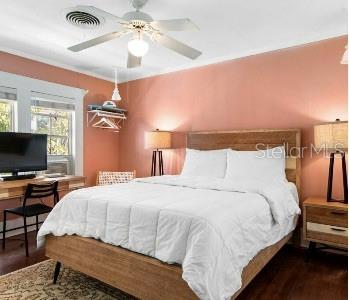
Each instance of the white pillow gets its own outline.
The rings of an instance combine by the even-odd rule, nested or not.
[[[275,148],[257,151],[237,151],[229,149],[227,153],[227,166],[226,179],[237,181],[254,180],[265,182],[270,182],[276,180],[286,180],[285,167],[285,149],[283,145]]]
[[[224,178],[226,173],[227,159],[227,149],[215,150],[209,150],[205,151],[190,149],[186,148],[186,155],[184,165],[182,170],[181,175],[188,176],[198,176],[220,178]]]

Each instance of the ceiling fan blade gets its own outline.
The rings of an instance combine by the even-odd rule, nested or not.
[[[183,43],[168,36],[162,34],[158,34],[155,38],[156,41],[163,46],[168,48],[178,53],[191,59],[195,59],[200,56],[203,53]]]
[[[155,28],[161,31],[184,31],[195,30],[199,30],[199,27],[194,24],[190,19],[186,18],[183,19],[162,20],[160,20],[151,22],[150,24]]]
[[[127,23],[129,22],[119,17],[105,11],[96,7],[92,6],[87,6],[81,5],[83,6],[78,6],[88,13],[92,14],[93,15],[99,15],[104,16],[104,17],[113,19],[117,22],[122,23]]]
[[[137,57],[133,55],[129,52],[128,53],[127,68],[133,68],[141,66],[142,57],[141,59],[141,57]]]
[[[89,40],[73,46],[69,47],[68,49],[74,52],[78,52],[91,47],[98,45],[116,38],[120,37],[120,36],[129,33],[127,32],[112,32],[93,39]]]

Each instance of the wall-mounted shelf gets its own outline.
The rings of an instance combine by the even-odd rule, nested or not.
[[[127,118],[125,113],[121,113],[111,112],[100,110],[89,110],[87,113],[87,126],[93,126],[91,127],[106,129],[111,130],[115,132],[119,132],[124,122]]]

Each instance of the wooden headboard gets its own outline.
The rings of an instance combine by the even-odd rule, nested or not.
[[[300,129],[263,129],[261,130],[246,130],[232,131],[210,132],[191,132],[187,134],[187,147],[192,149],[203,150],[209,150],[229,148],[236,150],[248,150],[255,151],[258,144],[258,149],[272,148],[281,145],[285,145],[287,158],[286,159],[286,170],[285,170],[288,181],[295,183],[299,193],[300,191],[300,142]]]

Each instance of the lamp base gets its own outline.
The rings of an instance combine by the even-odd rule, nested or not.
[[[337,152],[335,153],[331,153],[330,156],[329,174],[328,181],[327,198],[327,202],[340,202],[346,204],[348,204],[348,190],[347,173],[346,166],[345,153],[343,152]],[[333,176],[334,162],[335,154],[339,154],[341,155],[342,167],[343,187],[344,193],[344,200],[337,200],[332,198],[332,192]]]
[[[153,152],[152,159],[151,176],[156,176],[157,167],[158,167],[159,173],[160,176],[164,175],[163,160],[162,151],[160,150],[154,150]],[[158,157],[158,166],[157,163],[157,155]]]

